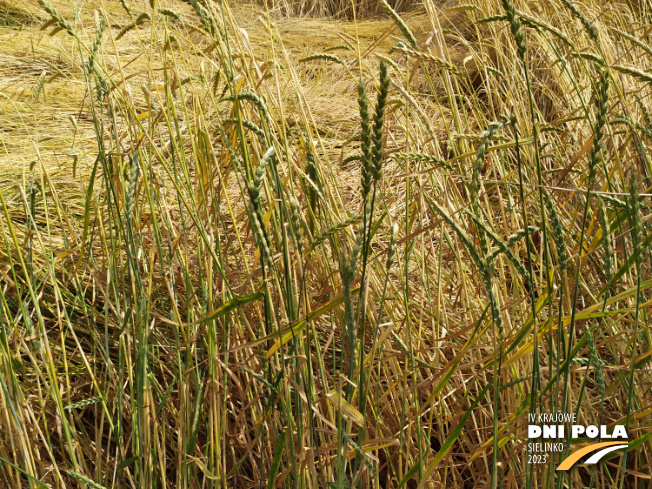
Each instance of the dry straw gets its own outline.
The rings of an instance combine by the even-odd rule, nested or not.
[[[646,11],[627,1],[607,11],[590,0],[515,6],[510,1],[483,0],[475,5],[449,5],[434,1],[262,0],[253,6],[243,2],[98,2],[97,11],[60,0],[42,0],[43,20],[24,13],[18,2],[0,2],[0,33],[12,41],[3,44],[0,101],[4,126],[0,178],[0,404],[0,487],[171,487],[186,489],[262,486],[269,488],[490,487],[494,488],[625,487],[652,464],[652,454],[643,436],[620,463],[596,466],[590,482],[583,468],[561,476],[548,465],[527,463],[527,416],[573,410],[580,420],[622,420],[636,437],[652,428],[638,408],[650,404],[647,366],[650,227],[647,166],[652,121]]]

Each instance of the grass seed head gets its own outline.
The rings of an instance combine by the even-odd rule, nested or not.
[[[525,58],[526,48],[524,35],[520,20],[516,12],[516,10],[513,4],[510,0],[502,0],[503,6],[506,13],[507,21],[509,22],[511,31],[515,41],[518,55],[522,62],[525,62]]]
[[[381,177],[383,161],[383,129],[385,109],[389,90],[389,78],[386,63],[380,62],[380,72],[379,89],[373,125],[373,176],[375,181],[378,181]]]

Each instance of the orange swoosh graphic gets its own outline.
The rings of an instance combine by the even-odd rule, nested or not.
[[[568,470],[582,457],[587,454],[605,447],[621,444],[625,444],[621,441],[619,442],[606,442],[594,444],[588,446],[580,449],[574,452],[568,457],[557,467],[556,471],[564,471]]]

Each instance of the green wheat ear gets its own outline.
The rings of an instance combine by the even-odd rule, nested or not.
[[[69,35],[76,37],[76,34],[72,27],[66,19],[50,4],[48,0],[38,0],[38,2],[41,6],[51,17],[58,25],[60,30],[66,30]]]
[[[480,204],[478,200],[478,196],[480,184],[480,176],[487,149],[495,133],[511,122],[504,117],[500,122],[492,122],[482,135],[480,144],[476,151],[476,157],[473,164],[471,181],[469,187],[469,199],[471,203],[476,220],[478,237],[483,255],[487,254],[489,249],[486,234],[484,227],[480,224],[481,214]],[[493,265],[490,261],[487,266],[490,271]]]
[[[101,397],[94,397],[96,398],[91,398],[74,403],[64,407],[65,410],[70,410],[82,408],[97,403],[106,401],[105,400],[105,399]]]
[[[147,21],[151,20],[150,16],[147,12],[143,12],[136,18],[134,22],[131,23],[126,26],[116,35],[115,40],[119,40],[123,37],[130,31],[134,29],[138,26]]]
[[[269,124],[269,115],[267,107],[263,99],[259,96],[254,93],[250,92],[242,92],[234,96],[228,96],[223,98],[224,101],[248,100],[254,104],[259,110],[261,119]]]
[[[120,0],[120,2],[123,8],[130,17],[132,17],[132,13],[131,11],[130,4],[125,0]]]
[[[587,32],[596,43],[599,44],[599,39],[597,33],[595,29],[581,11],[576,7],[568,0],[562,0],[562,2],[582,24]]]
[[[260,137],[263,142],[266,140],[266,135],[264,131],[257,125],[251,121],[246,119],[228,118],[223,120],[224,124],[233,124],[237,125],[241,122],[244,127],[250,130]]]
[[[487,149],[496,132],[503,128],[506,125],[511,123],[507,118],[504,118],[500,121],[490,123],[488,127],[481,136],[481,141],[476,151],[476,156],[472,171],[472,177],[469,189],[470,193],[469,202],[476,202],[479,190],[480,183],[479,185],[480,176]]]
[[[158,11],[161,14],[167,17],[172,18],[180,22],[182,21],[180,14],[175,11],[171,9],[165,8],[159,8]]]
[[[346,220],[341,222],[325,231],[319,236],[314,240],[307,252],[310,253],[318,246],[331,238],[340,231],[348,227],[361,221],[363,217],[362,215],[356,215]]]
[[[390,81],[387,70],[387,66],[383,60],[380,64],[379,89],[373,124],[373,134],[372,138],[373,146],[373,166],[372,170],[374,180],[377,182],[381,177],[383,161],[383,129],[385,108],[387,101]]]
[[[334,55],[326,53],[319,53],[312,55],[299,59],[298,61],[303,63],[311,61],[323,60],[324,61],[330,61],[342,65],[346,64],[338,57]]]
[[[71,477],[76,480],[88,486],[93,489],[107,489],[106,487],[79,473],[71,470],[64,471]]]
[[[652,83],[652,74],[630,66],[614,65],[610,66],[615,70],[647,83]]]
[[[516,43],[518,56],[524,63],[525,59],[526,48],[525,41],[520,19],[517,14],[514,6],[510,0],[502,0],[503,6],[506,13],[507,22],[509,22],[511,31]]]
[[[588,326],[585,326],[584,333],[588,339],[588,345],[591,363],[595,369],[595,377],[601,399],[604,399],[605,393],[605,380],[602,366],[605,362],[600,359],[595,343]]]
[[[260,203],[260,196],[262,185],[267,168],[274,158],[276,154],[274,146],[271,146],[262,157],[257,168],[252,181],[248,188],[251,200],[257,207]]]
[[[381,3],[385,9],[390,15],[403,34],[406,39],[414,50],[418,49],[418,44],[413,34],[407,25],[396,11],[390,6],[386,0],[381,0]]]
[[[349,256],[343,253],[340,258],[340,275],[342,282],[343,293],[345,309],[344,320],[344,333],[347,339],[349,362],[349,375],[354,363],[353,359],[357,333],[357,330],[354,318],[354,310],[352,296],[352,284],[356,274],[363,244],[363,234],[361,231],[357,236]]]
[[[563,227],[549,193],[545,189],[541,189],[547,216],[551,223],[552,235],[557,253],[558,262],[562,271],[566,269],[568,265],[568,251],[565,243]]]
[[[607,120],[607,113],[608,109],[607,105],[608,99],[608,93],[610,84],[609,71],[599,66],[599,86],[596,95],[598,103],[598,110],[594,136],[594,144],[592,148],[590,163],[590,171],[594,171],[599,159],[599,154],[601,147],[604,134],[604,130]]]
[[[38,102],[40,97],[41,92],[45,84],[47,72],[44,70],[39,77],[36,84],[34,89],[33,96],[34,102]]]
[[[304,237],[302,228],[301,223],[301,209],[300,205],[298,201],[295,197],[290,197],[291,214],[292,222],[293,229],[296,242],[296,246],[298,251],[302,251],[304,244]]]
[[[261,208],[261,191],[264,178],[267,168],[276,155],[274,146],[271,146],[261,158],[251,183],[247,187],[251,203],[250,206],[251,224],[252,230],[258,241],[262,256],[271,268],[273,267],[273,260],[268,235],[265,230],[263,216]]]
[[[371,129],[368,104],[366,94],[366,90],[363,82],[361,81],[358,86],[358,102],[361,120],[361,133],[360,137],[362,144],[362,156],[361,183],[362,195],[365,200],[370,193],[373,173],[371,148],[372,144],[371,135]]]
[[[95,72],[99,77],[100,75],[99,70],[96,69],[95,64],[95,59],[99,50],[101,44],[104,31],[106,24],[105,19],[101,19],[98,26],[95,39],[92,45],[88,63],[87,68],[89,74]]]
[[[607,283],[611,282],[613,266],[613,249],[610,236],[611,234],[610,224],[608,219],[606,207],[602,197],[599,201],[599,216],[602,229],[602,242],[604,253],[604,267]]]
[[[640,208],[638,190],[638,183],[636,171],[632,170],[630,177],[630,187],[628,207],[629,207],[629,211],[630,233],[637,272],[639,275],[642,262],[643,252],[643,240],[642,238],[644,235],[642,222],[640,214]]]

